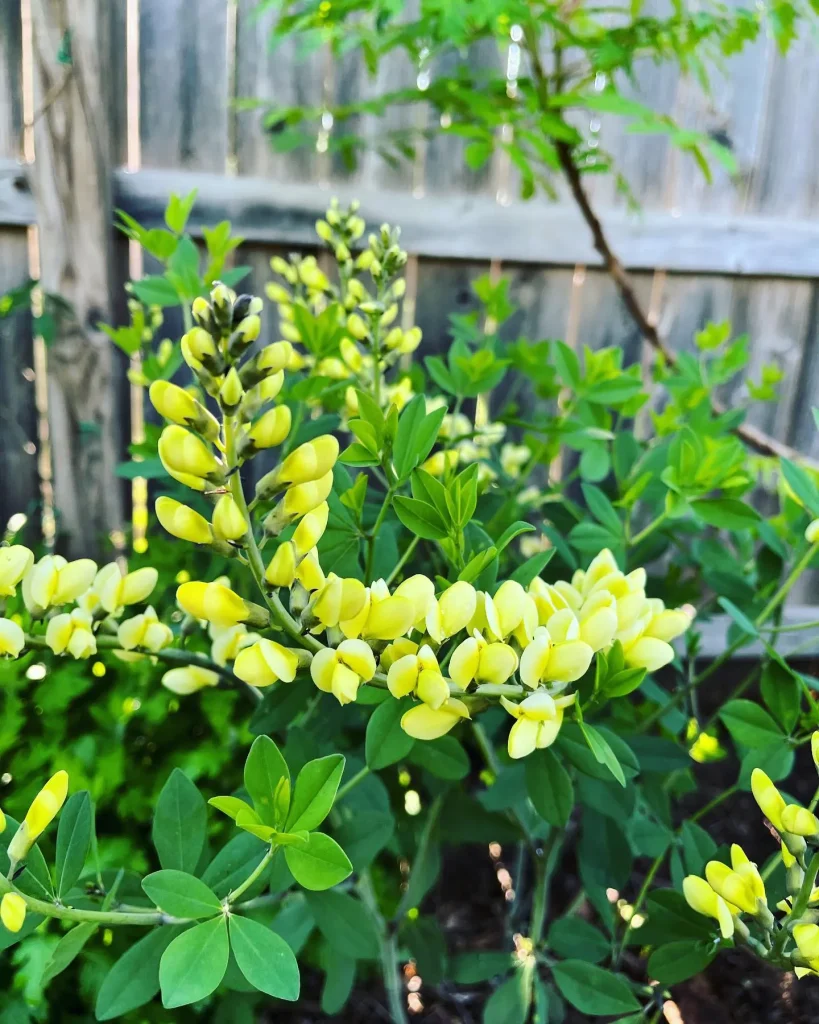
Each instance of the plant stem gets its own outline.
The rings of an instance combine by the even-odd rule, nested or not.
[[[618,966],[633,929],[632,922],[641,909],[656,875],[665,860],[667,850],[657,856],[651,865],[632,908],[632,912],[614,958],[614,967]]]
[[[376,924],[379,944],[379,956],[382,975],[390,1013],[394,1024],[407,1024],[407,1019],[402,988],[396,939],[379,908],[369,869],[364,869],[360,875],[357,887],[363,903],[367,906]]]
[[[421,539],[418,535],[415,535],[405,550],[394,568],[388,577],[386,581],[389,586],[410,558]]]
[[[336,794],[336,803],[340,800],[366,777],[371,773],[369,767],[365,766],[360,771],[344,784],[340,786]]]
[[[639,544],[658,528],[665,523],[668,518],[668,513],[664,511],[660,515],[634,536],[631,540],[631,544],[635,546]]]
[[[394,487],[390,486],[387,491],[375,522],[369,535],[368,544],[368,551],[365,575],[365,580],[367,583],[372,582],[372,574],[375,552],[375,545],[378,533],[390,508],[395,491]]]
[[[255,869],[251,873],[237,888],[229,893],[226,899],[226,904],[231,905],[246,891],[251,887],[262,874],[272,860],[279,848],[277,845],[271,845],[266,853]]]

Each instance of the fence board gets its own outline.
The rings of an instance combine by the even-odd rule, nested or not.
[[[139,36],[140,40],[140,133],[143,165],[153,167],[180,167],[212,171],[225,171],[228,152],[228,70],[226,46],[227,28],[227,0],[198,0],[194,6],[185,0],[140,0]]]
[[[1,534],[10,515],[18,511],[30,512],[40,493],[36,459],[37,418],[31,372],[32,354],[31,318],[27,311],[0,320],[0,426],[3,442],[0,446],[0,529]],[[0,157],[16,158],[20,153],[23,118],[22,95],[22,37],[20,4],[8,3],[0,7]],[[19,229],[0,229],[0,294],[25,283],[29,275],[26,231]]]

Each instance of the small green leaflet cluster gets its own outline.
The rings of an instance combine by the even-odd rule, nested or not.
[[[418,395],[409,402],[399,416],[397,408],[392,404],[386,416],[370,395],[357,389],[359,416],[349,421],[349,428],[357,440],[346,448],[339,458],[346,464],[359,467],[392,465],[396,485],[405,482],[414,468],[428,456],[437,438],[440,426],[447,409],[443,407],[426,413],[426,401],[423,395]]]

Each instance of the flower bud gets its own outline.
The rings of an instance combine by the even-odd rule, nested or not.
[[[216,536],[227,541],[239,541],[245,536],[248,530],[248,524],[238,505],[231,494],[225,494],[220,498],[215,507],[212,517],[213,530]]]
[[[200,478],[220,483],[224,480],[224,472],[221,464],[204,441],[179,425],[172,425],[165,428],[160,437],[158,446],[160,458],[167,471],[178,479],[178,474],[194,478]]]
[[[796,836],[809,837],[819,833],[819,820],[810,810],[791,804],[784,807],[781,812],[781,821],[785,831]]]
[[[291,427],[291,415],[290,408],[285,405],[280,405],[268,411],[255,421],[241,439],[240,444],[240,454],[244,456],[255,453],[256,451],[276,446],[282,443],[288,435]]]
[[[235,412],[244,397],[244,390],[238,374],[235,367],[231,367],[224,379],[219,392],[219,401],[222,408],[226,413],[231,414]]]
[[[237,594],[225,586],[217,582],[209,583],[191,581],[180,586],[176,593],[177,602],[185,612],[197,619],[209,621],[218,626],[227,627],[243,622],[256,626],[266,626],[269,621],[269,616],[264,610],[253,604],[245,601]]]
[[[23,630],[17,623],[10,619],[4,617],[0,617],[0,657],[8,657],[15,659],[19,656],[23,649],[25,644],[25,635]]]
[[[338,441],[333,435],[325,434],[304,443],[291,452],[278,468],[277,477],[281,484],[299,484],[320,479],[331,471],[337,459],[339,451]]]
[[[369,334],[369,330],[363,319],[357,313],[351,313],[347,320],[346,326],[349,333],[357,340],[365,340]]]
[[[786,831],[781,816],[786,806],[784,799],[766,773],[758,768],[754,768],[751,777],[752,795],[763,813],[780,833]]]
[[[194,319],[201,325],[206,326],[211,322],[211,308],[209,303],[205,298],[200,296],[195,299],[192,304],[191,311]]]
[[[288,541],[280,544],[266,570],[264,578],[270,586],[279,588],[283,587],[288,589],[294,584],[296,569],[296,555],[294,543]]]
[[[65,801],[68,790],[68,774],[64,771],[57,771],[39,792],[30,806],[25,818],[12,839],[7,851],[12,867],[25,860],[31,847],[59,812]]]
[[[322,219],[318,219],[315,223],[315,230],[320,239],[326,242],[330,241],[333,233],[330,224],[326,221]]]
[[[6,892],[0,902],[0,920],[5,928],[12,933],[18,933],[22,928],[25,921],[27,906],[22,896],[13,892]]]
[[[284,513],[288,520],[304,515],[312,511],[325,501],[331,492],[333,484],[333,474],[331,469],[323,477],[290,487],[286,492],[282,503]]]
[[[219,675],[214,671],[197,666],[186,666],[173,669],[164,674],[161,681],[163,686],[178,695],[189,695],[207,687],[216,687],[219,682]]]
[[[189,427],[211,440],[216,439],[219,435],[219,423],[211,413],[186,390],[166,380],[159,380],[152,383],[149,390],[149,397],[154,407],[160,415],[174,423]]]
[[[814,519],[808,526],[805,531],[805,539],[811,544],[815,544],[819,543],[819,519]]]
[[[325,500],[300,520],[292,538],[297,556],[302,558],[312,549],[316,546],[323,535],[327,525],[329,514],[329,506]]]
[[[163,496],[156,499],[155,510],[160,523],[167,532],[173,536],[195,544],[210,544],[213,539],[213,535],[210,525],[205,518],[193,509],[167,496]]]
[[[813,732],[811,739],[811,751],[814,763],[819,771],[819,730]]]

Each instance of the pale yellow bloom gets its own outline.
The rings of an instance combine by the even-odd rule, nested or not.
[[[686,901],[693,910],[705,916],[711,917],[718,921],[722,938],[729,939],[734,935],[734,922],[731,910],[725,900],[715,892],[705,880],[695,875],[690,875],[683,879],[683,891]]]
[[[212,514],[212,521],[213,531],[217,537],[226,541],[239,541],[245,536],[248,530],[248,524],[240,508],[231,494],[224,494],[217,503]]]
[[[472,682],[501,684],[506,682],[518,667],[518,658],[513,648],[502,642],[487,642],[478,632],[462,641],[455,649],[450,660],[449,673],[452,680],[462,689],[466,689]]]
[[[437,708],[422,703],[411,708],[401,717],[401,727],[408,735],[416,739],[430,741],[445,735],[461,720],[470,718],[469,710],[464,702],[456,698],[451,697]]]
[[[426,629],[432,639],[439,644],[468,626],[475,616],[477,604],[477,593],[473,585],[465,581],[457,581],[440,595],[436,603],[429,607],[426,617]]]
[[[325,583],[314,595],[304,614],[305,620],[322,628],[336,627],[341,621],[353,619],[359,615],[368,598],[367,590],[359,580],[352,578],[341,578],[331,571],[328,575]]]
[[[80,609],[75,609],[70,613],[60,614],[49,620],[46,633],[46,643],[56,655],[69,653],[76,659],[85,659],[96,653],[97,647],[92,627],[93,620],[90,614]]]
[[[294,584],[296,573],[296,554],[295,545],[290,541],[285,541],[279,545],[265,571],[265,580],[271,587],[282,588],[290,588]]]
[[[149,397],[154,407],[160,415],[176,424],[191,428],[211,440],[215,440],[219,435],[220,428],[217,420],[192,394],[177,385],[165,380],[157,380],[152,383],[149,389]]]
[[[320,690],[333,694],[342,705],[354,701],[360,684],[369,681],[375,675],[376,667],[373,651],[365,641],[356,639],[345,639],[336,649],[325,648],[314,655],[310,668],[313,681]]]
[[[416,574],[404,580],[394,591],[394,597],[404,598],[412,602],[414,609],[414,625],[423,630],[425,621],[430,611],[435,605],[435,587],[431,579],[421,574]]]
[[[230,661],[234,661],[239,652],[260,639],[259,635],[253,632],[249,632],[243,622],[227,627],[221,627],[211,623],[209,629],[211,640],[211,658],[217,664],[223,667]]]
[[[784,799],[766,773],[757,767],[751,774],[752,795],[763,813],[780,833],[786,831],[782,819],[782,813],[786,806]]]
[[[0,921],[9,932],[16,933],[21,930],[25,921],[27,906],[24,899],[19,894],[12,892],[6,892],[0,902]]]
[[[118,626],[118,639],[123,649],[128,651],[140,648],[156,653],[173,642],[173,633],[169,626],[159,621],[155,610],[149,606],[143,614],[135,616],[124,621]]]
[[[178,695],[186,696],[208,687],[216,687],[219,682],[219,675],[215,671],[192,665],[172,669],[164,674],[161,681],[163,686]]]
[[[283,442],[290,432],[292,416],[289,407],[285,405],[279,405],[267,411],[252,424],[242,437],[240,444],[241,448],[253,451],[265,449],[277,446]]]
[[[364,604],[356,616],[339,622],[341,630],[347,638],[362,637],[366,640],[394,640],[410,631],[415,623],[416,603],[408,598],[395,595],[390,596],[386,583],[382,580],[376,580],[367,590]]]
[[[15,658],[16,659],[22,651],[25,644],[25,636],[24,632],[20,626],[12,620],[4,617],[0,617],[0,656]]]
[[[28,548],[22,545],[13,545],[5,547],[0,547],[0,597],[14,596],[16,592],[16,586],[33,565],[34,561],[34,555]]]
[[[565,685],[582,677],[589,667],[594,653],[592,647],[580,639],[580,626],[573,612],[567,608],[550,617],[548,626],[541,626],[536,629],[534,639],[523,651],[520,662],[520,678],[523,683],[534,689],[542,683],[561,683]]]
[[[92,586],[94,591],[98,595],[101,606],[110,614],[116,614],[122,607],[145,601],[155,588],[158,578],[158,570],[149,566],[124,574],[118,563],[112,562],[101,568],[96,575]]]
[[[217,582],[207,583],[196,581],[181,584],[176,593],[177,601],[182,609],[194,618],[211,622],[219,626],[231,626],[241,622],[246,622],[256,625],[265,625],[268,617],[260,608],[245,601],[238,595],[227,587]]]
[[[37,615],[49,607],[73,602],[85,591],[89,588],[97,571],[97,565],[90,559],[84,559],[68,562],[60,555],[48,555],[40,559],[23,578],[22,585],[24,601],[29,611]]]
[[[59,812],[65,801],[68,790],[68,774],[64,771],[57,771],[36,796],[29,808],[25,818],[12,839],[7,850],[12,867],[18,863],[24,861],[31,847]]]
[[[413,694],[430,707],[437,710],[449,699],[449,687],[441,672],[438,662],[431,648],[427,645],[423,645],[416,654],[408,654],[396,660],[390,665],[387,678],[388,688],[394,697],[399,698]]]
[[[819,831],[819,819],[809,810],[794,804],[790,804],[784,807],[781,812],[781,820],[784,830],[791,834],[804,837],[816,836]]]
[[[175,537],[197,544],[210,544],[214,538],[210,525],[204,517],[193,509],[167,496],[157,498],[155,509],[159,522],[168,533]]]
[[[542,749],[551,745],[556,739],[562,724],[564,708],[574,703],[576,694],[555,698],[544,690],[540,690],[527,697],[517,705],[502,696],[500,700],[502,705],[516,720],[511,729],[508,740],[508,753],[511,758],[519,759],[529,755],[536,749]]]
[[[224,480],[224,471],[222,465],[205,442],[199,437],[176,423],[165,428],[160,437],[158,447],[159,455],[164,467],[173,477],[185,483],[188,478],[196,480],[202,479],[220,483]],[[195,489],[203,489],[197,485]]]
[[[452,449],[445,451],[439,451],[430,456],[420,467],[433,476],[443,476],[448,470],[457,468],[459,458],[459,454],[457,450]]]
[[[298,669],[300,661],[297,653],[275,642],[263,638],[241,650],[236,657],[233,668],[234,674],[247,683],[262,688],[269,686],[279,681],[292,682]]]
[[[814,519],[808,526],[805,531],[805,537],[809,544],[815,544],[819,542],[819,519]]]
[[[326,529],[329,515],[329,505],[324,501],[304,516],[299,522],[294,532],[292,540],[298,557],[302,558],[318,544]]]

